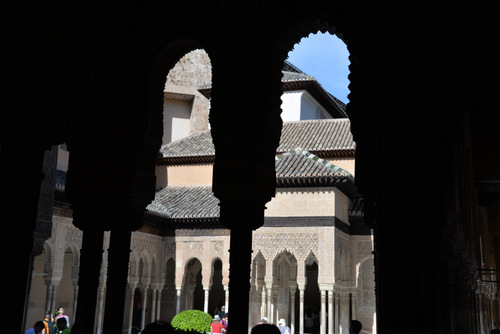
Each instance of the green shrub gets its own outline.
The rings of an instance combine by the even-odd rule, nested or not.
[[[179,313],[172,319],[171,324],[173,326],[177,333],[198,333],[211,332],[211,326],[212,318],[210,315],[199,310],[187,310]]]

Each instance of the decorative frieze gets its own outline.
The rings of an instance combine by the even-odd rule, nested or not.
[[[311,251],[318,255],[319,233],[315,232],[306,233],[302,232],[287,232],[267,233],[254,233],[253,240],[253,248],[254,252],[260,251],[266,260],[267,261],[272,261],[278,253],[284,250],[287,250],[294,254],[298,261],[304,261]]]

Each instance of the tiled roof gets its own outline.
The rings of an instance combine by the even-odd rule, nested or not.
[[[277,151],[282,152],[293,150],[298,147],[320,156],[344,156],[349,155],[354,156],[355,144],[350,129],[350,121],[346,118],[330,119],[300,121],[288,122],[284,123],[280,141]]]
[[[276,177],[280,179],[303,177],[352,177],[352,175],[347,171],[307,151],[300,148],[277,155],[275,159],[276,163]]]
[[[307,151],[297,148],[298,149],[276,156],[276,181],[278,187],[308,187],[335,186],[351,198],[361,197],[354,185],[354,177],[348,171],[330,163]]]
[[[193,135],[181,139],[162,146],[160,152],[163,158],[165,158],[167,163],[170,161],[176,163],[205,162],[213,162],[215,153],[215,149],[213,144],[210,130],[206,130],[206,131]]]
[[[293,150],[298,147],[322,157],[347,156],[354,156],[355,152],[355,144],[350,129],[350,121],[346,118],[336,119],[310,120],[303,121],[285,122],[283,125],[280,142],[277,153]],[[169,164],[175,164],[203,162],[213,162],[215,151],[210,132],[210,129],[201,133],[187,137],[171,143],[162,146],[160,152],[163,158],[158,159],[160,163]]]
[[[335,186],[352,199],[360,196],[355,187],[353,176],[348,172],[302,149],[297,149],[277,156],[275,162],[277,187],[316,187]],[[177,186],[175,187],[167,187],[157,192],[154,201],[147,208],[147,215],[170,219],[178,223],[211,222],[215,227],[218,221],[219,213],[219,200],[213,195],[211,186]]]
[[[156,193],[155,198],[151,204],[146,207],[147,211],[151,214],[174,220],[190,220],[211,219],[219,217],[219,200],[213,195],[211,186],[198,186],[190,187],[186,186],[182,187],[167,187]]]
[[[334,117],[347,117],[346,109],[346,105],[324,89],[318,81],[312,76],[308,75],[286,60],[282,72],[283,75],[281,79],[282,85],[282,91],[289,91],[306,90],[326,109],[328,113]],[[198,87],[198,91],[208,99],[209,99],[211,95],[212,83],[207,83]]]
[[[315,81],[315,78],[306,74],[302,73],[293,72],[287,71],[282,71],[283,76],[282,78],[282,82],[299,81]]]

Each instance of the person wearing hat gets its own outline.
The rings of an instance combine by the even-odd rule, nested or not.
[[[282,334],[290,334],[291,332],[290,328],[286,325],[286,323],[285,319],[281,318],[278,323],[279,325],[278,327],[281,333]]]
[[[223,325],[220,321],[220,317],[219,315],[215,315],[211,324],[212,333],[221,333],[225,332],[225,328],[224,330]]]

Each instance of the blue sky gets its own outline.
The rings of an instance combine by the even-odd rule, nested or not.
[[[337,37],[328,33],[323,34],[320,32],[316,34],[311,34],[307,37],[301,40],[288,55],[288,61],[307,74],[316,78],[323,88],[336,97],[345,103],[349,101],[347,97],[349,92],[348,87],[349,82],[347,77],[349,73],[348,67],[349,63],[348,57],[349,55],[346,45]]]

